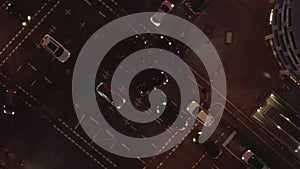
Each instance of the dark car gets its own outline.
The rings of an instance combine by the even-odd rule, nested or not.
[[[156,70],[155,72],[150,75],[151,77],[150,81],[144,82],[137,85],[137,90],[138,90],[140,95],[143,96],[147,95],[154,89],[158,88],[158,87],[166,85],[168,82],[168,78],[164,71],[160,71]]]
[[[222,149],[211,140],[207,140],[203,143],[199,143],[199,137],[202,133],[203,132],[198,132],[196,136],[192,138],[194,143],[198,143],[202,145],[201,146],[207,151],[207,153],[213,157],[213,159],[218,159],[219,157],[222,153]]]
[[[247,164],[251,166],[255,169],[270,169],[270,168],[265,162],[255,155],[252,151],[248,149],[249,150],[247,150],[242,154],[241,159]]]
[[[195,0],[191,2],[186,2],[185,5],[193,14],[198,15],[201,13],[211,0]]]
[[[8,89],[5,91],[6,95],[5,93],[5,98],[3,106],[3,113],[9,115],[15,115],[16,107],[15,98],[15,94],[16,96],[17,91],[13,89]]]
[[[26,26],[29,22],[31,20],[31,16],[27,14],[26,13],[26,12],[12,2],[9,2],[6,7],[6,10],[20,22],[21,22],[22,26]]]

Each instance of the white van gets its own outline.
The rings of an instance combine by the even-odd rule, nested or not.
[[[214,117],[213,117],[206,112],[205,110],[201,109],[200,105],[197,102],[193,101],[187,106],[187,111],[194,117],[201,122],[201,124],[205,126],[209,126],[213,123],[214,119]]]
[[[59,61],[63,63],[67,61],[70,57],[70,52],[62,45],[52,37],[48,34],[46,34],[43,38],[40,43],[43,48],[47,50],[50,54],[57,58]]]

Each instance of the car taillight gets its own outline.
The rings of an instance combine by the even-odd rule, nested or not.
[[[12,92],[15,94],[18,92],[15,90]]]

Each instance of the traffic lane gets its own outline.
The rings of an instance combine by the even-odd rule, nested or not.
[[[74,130],[87,140],[88,145],[97,149],[102,154],[106,157],[114,161],[115,165],[119,167],[121,166],[125,166],[129,168],[142,168],[144,163],[143,160],[135,158],[128,158],[109,153],[109,150],[116,147],[126,149],[130,151],[135,148],[129,146],[125,143],[121,142],[121,145],[114,143],[122,140],[115,140],[119,139],[111,133],[111,129],[102,128],[101,123],[97,122],[96,117],[90,116],[83,116],[78,118],[80,123],[78,123],[75,125]],[[120,133],[129,137],[133,137],[137,135],[141,136],[143,132],[129,121],[122,117],[109,105],[101,105],[100,103],[101,112],[104,116],[108,114],[110,116],[105,117],[108,124],[113,128]],[[79,124],[86,122],[96,124],[94,130],[96,131],[90,137],[86,136],[85,132]],[[102,151],[103,149],[97,145],[99,143],[104,144],[108,147],[106,151]],[[107,103],[102,103],[105,104]],[[72,127],[74,126],[69,126]]]
[[[195,23],[203,30],[208,26],[212,26],[212,34],[210,38],[215,47],[219,53],[224,66],[227,80],[228,90],[228,98],[240,108],[248,115],[252,113],[248,110],[253,110],[260,102],[262,97],[266,92],[277,88],[279,82],[277,77],[278,71],[274,63],[274,59],[269,52],[262,37],[265,35],[265,27],[267,26],[267,22],[263,22],[256,17],[256,13],[251,12],[247,9],[248,7],[240,4],[239,1],[229,1],[225,3],[224,2],[212,1],[206,11],[207,15],[203,16],[201,14]],[[233,43],[229,45],[225,44],[225,31],[233,31]],[[261,5],[259,5],[255,8],[259,8],[265,4],[265,1],[260,1]],[[226,10],[229,5],[233,9],[229,11]],[[244,98],[242,102],[240,98],[241,94]],[[239,12],[239,16],[235,14]],[[248,31],[250,30],[258,30],[256,31]]]
[[[54,114],[58,117],[67,121],[69,125],[75,127],[76,123],[77,125],[78,120],[74,111],[74,107],[72,100],[72,95],[69,95],[69,93],[67,91],[58,89],[52,89],[47,95],[47,97],[44,97],[40,99],[41,105]],[[36,91],[43,92],[43,90],[42,90],[38,90]],[[40,85],[41,88],[46,85]]]
[[[218,145],[219,145],[221,149],[222,145],[231,133],[231,132],[235,130],[234,127],[227,123],[226,121],[222,120],[216,130],[210,138],[212,140]],[[234,155],[228,152],[223,148],[222,148],[225,153],[221,155],[217,161],[219,160],[219,162],[214,165],[219,166],[228,166],[228,167],[232,166],[236,168],[241,168],[243,165]],[[177,151],[171,154],[174,154],[174,157],[171,155],[166,158],[162,160],[162,162],[166,161],[169,162],[181,160],[186,159],[181,157],[181,155],[186,153],[187,158],[188,157],[192,157],[189,155],[193,153],[189,152],[180,152],[178,153]],[[189,161],[190,159],[193,163],[190,167],[196,167],[202,163],[200,162],[204,157],[200,156],[202,157],[198,157],[198,159],[191,160],[192,158],[183,162],[182,161],[183,165],[189,165],[190,161]],[[192,143],[192,137],[187,137],[184,141],[182,145],[181,144],[180,147],[185,146],[182,150],[186,151],[189,149],[187,147],[195,143]],[[191,132],[193,133],[189,135],[194,135],[199,131],[202,129],[201,125],[199,125]],[[207,163],[211,166],[214,161],[210,156],[211,155],[207,155],[209,160],[208,160],[203,164]],[[233,160],[230,162],[235,161],[232,163],[228,163],[228,159]],[[201,145],[199,143],[198,145],[198,149],[201,149]],[[192,147],[192,150],[195,150],[197,148]],[[187,168],[187,166],[180,166],[181,168],[183,167]],[[221,159],[224,157],[226,159]],[[178,151],[180,150],[178,147]],[[160,163],[158,162],[158,164],[162,164]],[[177,154],[182,154],[180,155]]]
[[[20,125],[24,123],[24,121],[28,120],[29,117],[30,119],[30,115],[26,116],[23,112],[24,111],[28,111],[28,107],[24,106],[24,105],[18,98],[18,90],[17,93],[15,96],[16,112],[15,116],[12,116],[4,114],[2,109],[1,107],[0,117],[0,124],[1,134],[1,140],[0,138],[1,145],[5,145],[11,136],[15,134],[14,133],[19,126]],[[10,84],[3,84],[6,82],[0,82],[1,85],[0,90],[0,101],[1,105],[0,106],[2,107],[4,105],[6,97],[6,90],[9,89],[14,89],[13,86],[8,85]]]
[[[86,2],[82,0],[83,1],[78,1],[70,3],[66,1],[61,2],[57,7],[51,14],[47,16],[46,20],[42,23],[36,31],[35,36],[35,41],[40,41],[45,34],[47,33],[51,35],[55,38],[62,44],[70,51],[72,55],[77,56],[80,50],[87,39],[103,24],[103,20],[95,11],[91,10],[91,8]],[[80,16],[77,11],[81,11]],[[66,19],[69,22],[66,25]]]
[[[131,14],[133,13],[144,12],[152,12],[157,11],[161,2],[163,2],[164,1],[155,0],[141,1],[135,0],[130,2],[132,3],[126,3],[126,1],[121,0],[117,0],[120,5],[121,6],[123,7],[125,11]],[[155,1],[159,3],[157,3],[153,2]]]
[[[178,5],[175,5],[175,9],[173,9],[172,13],[173,13],[191,22],[192,22],[200,15],[194,14],[185,6],[185,4],[186,0],[181,0],[183,1],[176,4]]]
[[[162,168],[170,168],[170,166],[175,167],[175,168],[179,165],[178,163],[174,163],[174,161],[182,161],[180,167],[177,168],[181,168],[183,167],[188,168],[219,168],[226,167],[233,168],[231,167],[237,168],[241,168],[241,164],[235,160],[233,160],[235,158],[230,154],[229,154],[222,148],[223,149],[223,153],[222,154],[218,159],[214,160],[207,152],[201,153],[204,150],[200,150],[203,149],[200,144],[197,144],[197,148],[196,147],[192,147],[193,150],[198,150],[198,154],[196,155],[190,152],[186,152],[186,150],[185,150],[179,154],[175,153],[174,152],[174,157],[170,157],[170,160],[167,161],[170,162],[164,166],[167,166]],[[220,144],[222,140],[215,140],[216,144]],[[190,149],[186,147],[191,146],[192,145],[185,145],[183,149]],[[232,162],[228,163],[228,159],[232,160],[231,161]],[[184,162],[183,159],[187,159]],[[191,143],[195,145],[196,145],[195,143]]]
[[[126,3],[126,1],[118,0],[120,5],[121,6],[123,7],[125,11],[131,14],[133,13],[146,12],[154,12],[158,11],[161,4],[162,2],[163,4],[164,0],[157,0],[139,1],[138,0],[130,1],[133,3]],[[175,6],[174,8],[176,8],[181,5],[183,0],[171,0],[172,4],[173,2]]]
[[[65,76],[65,68],[61,65],[57,66],[54,61],[52,56],[47,53],[39,48],[37,48],[35,43],[29,40],[24,41],[23,45],[8,59],[7,59],[5,63],[2,67],[3,69],[3,73],[7,76],[14,82],[18,84],[27,90],[36,97],[41,98],[41,96],[47,94],[47,91],[54,88],[53,83],[48,74],[43,72],[53,71],[57,75],[56,78],[60,75]],[[39,83],[45,84],[45,87],[42,91],[35,87],[42,85]],[[38,51],[45,52],[45,55],[37,55]],[[63,77],[60,79],[64,79],[67,77]]]
[[[116,163],[110,158],[105,155],[99,148],[93,145],[91,145],[90,141],[84,136],[86,135],[81,135],[73,129],[68,124],[65,120],[58,117],[47,109],[40,105],[36,104],[33,103],[32,100],[24,100],[23,98],[23,102],[27,104],[28,106],[32,107],[33,104],[33,109],[45,120],[47,121],[43,122],[49,125],[58,132],[61,136],[65,137],[66,141],[70,143],[71,144],[76,146],[77,150],[79,150],[95,163],[102,168],[105,168],[105,166],[110,166],[108,167],[109,169],[112,165],[115,169],[116,167]]]
[[[82,8],[82,6],[86,5],[82,0],[77,4],[72,3],[72,5],[67,5],[69,4],[63,2],[51,8],[48,13],[47,13],[42,17],[45,17],[45,20],[41,20],[37,23],[36,28],[31,30],[35,33],[30,34],[31,41],[35,44],[37,48],[40,48],[39,43],[44,35],[47,33],[53,34],[57,33],[59,37],[56,38],[59,42],[63,44],[68,50],[69,48],[68,44],[76,49],[76,53],[73,53],[73,50],[70,49],[72,55],[77,56],[79,50],[83,45],[84,43],[99,25],[99,22],[94,22],[96,21],[93,13],[90,12],[89,8]],[[85,15],[80,16],[76,15],[74,18],[73,15],[75,15],[73,11],[82,11],[82,9],[87,9],[84,11]],[[88,23],[84,23],[83,16],[90,20],[91,27],[87,28],[86,25]],[[73,40],[80,43],[74,43],[71,45],[71,41],[70,37],[75,37],[79,38]],[[65,20],[70,21],[69,24],[65,24]],[[74,34],[69,35],[69,32],[73,32]],[[58,27],[56,24],[63,25]],[[54,24],[50,24],[52,20]],[[60,17],[62,19],[56,19]],[[84,27],[86,29],[80,29]],[[73,29],[77,27],[79,29]],[[28,51],[32,51],[30,48]],[[43,50],[43,56],[45,54]],[[78,46],[75,44],[79,44]]]
[[[223,147],[222,150],[222,156],[216,160],[214,160],[214,165],[218,167],[215,168],[222,168],[239,169],[245,169],[246,167],[244,163],[243,163],[233,155],[232,154],[232,153],[228,151],[229,150]]]
[[[1,53],[8,47],[4,47],[9,43],[13,43],[11,39],[17,34],[25,29],[25,27],[22,27],[20,23],[12,16],[6,11],[5,6],[2,6],[0,10],[0,17],[1,25],[0,29],[1,35],[0,47],[2,52]]]
[[[218,125],[218,126],[211,136],[210,137],[209,139],[214,140],[216,140],[218,144],[222,145],[229,135],[234,131],[235,131],[235,128],[225,121],[221,119],[221,120]]]
[[[244,116],[239,116],[239,120],[235,119],[237,116],[230,113],[231,117],[230,123],[237,128],[244,134],[246,138],[251,138],[253,145],[253,147],[255,143],[257,147],[257,150],[262,150],[264,151],[260,153],[267,152],[269,152],[264,154],[272,154],[273,156],[266,156],[267,161],[270,157],[269,161],[272,162],[277,163],[273,165],[275,166],[288,166],[290,167],[299,165],[299,161],[292,156],[291,156],[290,152],[289,152],[280,145],[274,138],[269,135],[261,128],[255,123],[251,121],[246,121]],[[277,156],[276,157],[276,162],[275,160],[273,161],[274,156]]]
[[[197,132],[201,130],[201,125],[196,126],[191,132],[178,147],[175,148],[160,161],[162,162],[157,162],[159,167],[162,166],[162,167],[169,166],[181,168],[195,168],[202,164],[203,163],[204,165],[208,163],[211,165],[213,162],[212,157],[204,151],[200,144],[194,143],[193,144],[192,139],[196,134]],[[221,135],[217,136],[215,134],[214,138],[216,138],[215,142],[221,147],[222,142],[225,138],[225,136],[224,131]],[[174,161],[181,161],[180,165],[176,163],[176,166],[173,166]],[[207,160],[202,160],[205,159]]]
[[[230,17],[224,10],[224,6],[217,6],[222,3],[215,3],[215,10],[211,10],[211,15],[206,11],[208,15],[201,17],[200,15],[197,25],[204,27],[207,25],[213,26],[213,34],[211,37],[212,42],[220,53],[222,53],[221,58],[224,65],[228,83],[230,83],[227,88],[232,92],[228,92],[228,97],[232,102],[228,101],[234,109],[244,106],[243,111],[246,107],[246,105],[252,104],[247,108],[246,115],[253,113],[248,110],[253,110],[260,103],[258,98],[262,99],[265,92],[276,88],[276,77],[272,75],[277,73],[274,67],[268,65],[274,65],[272,62],[273,58],[268,54],[268,50],[261,49],[265,46],[264,42],[260,37],[264,36],[262,31],[258,31],[258,35],[254,36],[254,34],[249,34],[248,28],[250,23],[242,24],[247,26],[240,29],[240,23],[242,23],[255,20],[247,14],[246,14],[239,8],[232,8],[241,10],[242,14],[238,17],[232,13]],[[236,32],[241,36],[237,36],[232,45],[224,45],[224,30],[232,30],[236,27]],[[254,25],[252,30],[264,30],[264,23],[258,22],[253,24]],[[262,73],[262,71],[253,66],[253,62],[266,68]],[[231,20],[228,22],[224,20],[220,20],[220,18],[227,18],[231,19],[235,17],[235,21]],[[234,43],[241,41],[248,38],[244,47],[242,43]],[[261,51],[262,55],[253,54],[249,54],[255,51]],[[272,79],[268,79],[263,72],[268,72]],[[247,20],[242,18],[243,15],[249,16]],[[249,46],[258,47],[259,49],[255,49],[249,48]],[[247,88],[245,91],[239,92],[241,88]],[[223,11],[220,13],[213,13],[213,11]],[[240,60],[244,58],[248,59],[245,62]],[[252,91],[257,91],[259,88],[258,95]],[[262,62],[271,62],[263,65]],[[248,122],[249,127],[254,125]],[[236,26],[234,27],[230,26],[229,23]],[[243,100],[239,99],[243,94]],[[271,82],[274,86],[269,87]],[[244,120],[247,119],[239,114]],[[238,105],[233,107],[232,103]],[[264,139],[271,139],[264,136]],[[270,59],[261,59],[268,57]],[[252,58],[260,58],[255,60]],[[266,69],[274,69],[271,71]],[[245,70],[249,70],[243,74]],[[238,30],[243,31],[239,33]],[[246,57],[239,57],[241,56],[248,56]],[[242,113],[240,109],[237,110]],[[207,20],[204,20],[205,16]],[[236,20],[240,21],[236,23]],[[261,45],[255,45],[257,44],[263,44]],[[240,78],[242,80],[236,80]],[[214,0],[211,5],[215,2]],[[253,73],[257,76],[252,75]],[[235,99],[232,100],[233,96]],[[254,82],[255,84],[251,86]],[[247,51],[251,50],[251,52]],[[239,77],[243,76],[243,78]]]
[[[239,125],[238,130],[239,134],[227,145],[228,149],[239,158],[241,157],[242,153],[248,149],[250,149],[262,159],[269,165],[273,168],[285,168],[289,165],[282,159],[278,155],[279,152],[274,152],[274,149],[272,149],[268,146],[264,145],[267,143],[263,143],[260,138],[259,138],[251,133],[240,124]],[[235,120],[236,121],[232,121],[232,124],[236,126],[236,123],[240,123]]]
[[[94,10],[101,16],[106,19],[114,18],[120,12],[122,8],[116,0],[86,0],[85,2],[90,6],[91,6],[93,10]]]
[[[26,65],[30,67],[33,71],[37,71],[43,69],[44,67],[48,67],[52,59],[52,57],[47,55],[47,53],[42,55],[38,55],[40,50],[37,45],[37,44],[30,40],[30,39],[26,39],[18,49],[14,51],[13,55],[9,56],[5,61],[2,66],[6,71],[8,76],[12,76],[19,67],[20,66],[24,67]]]
[[[51,34],[71,52],[71,57],[66,63],[62,64],[56,64],[59,62],[52,60],[52,62],[58,66],[50,66],[51,70],[47,71],[46,77],[49,77],[50,81],[61,82],[69,82],[70,80],[72,69],[75,63],[79,51],[85,42],[97,28],[99,28],[101,24],[101,19],[97,19],[98,15],[90,10],[88,5],[84,1],[80,1],[80,2],[70,5],[66,3],[62,3],[47,19],[47,21],[38,28],[33,38],[36,45],[47,32],[47,29]],[[78,11],[84,9],[85,15],[79,16],[73,11]],[[46,52],[41,48],[43,55],[50,55]],[[69,24],[65,25],[65,20],[69,20]],[[64,75],[69,75],[66,80]],[[57,68],[61,68],[64,67],[66,68],[60,70]],[[81,8],[81,6],[88,6],[85,8]],[[51,24],[52,19],[55,24]],[[39,67],[45,67],[44,65]],[[58,20],[57,18],[62,18]]]
[[[199,158],[203,159],[202,156],[205,152],[201,147],[201,146],[192,142],[192,139],[195,133],[196,132],[192,132],[184,139],[185,140],[174,147],[174,148],[156,158],[152,162],[147,164],[147,168],[176,168],[180,169],[185,168],[190,168],[193,166],[194,162],[198,161]],[[177,162],[175,164],[174,160],[175,161]]]
[[[89,138],[83,130],[78,120],[82,123],[86,120],[92,119],[90,118],[83,118],[77,117],[75,113],[70,113],[74,111],[68,108],[71,104],[66,99],[67,95],[65,91],[57,91],[49,95],[50,99],[43,101],[43,104],[48,104],[42,106],[42,111],[54,116],[55,117],[51,117],[57,120],[63,122],[55,125],[61,128],[60,130],[62,131],[74,140],[83,148],[86,149],[82,152],[92,155],[94,160],[96,157],[96,162],[104,160],[105,163],[109,163],[109,165],[116,166],[132,166],[136,168],[141,168],[141,162],[132,158],[130,162],[126,157],[125,159],[121,157],[115,155],[102,150],[96,143],[99,142],[105,142],[111,146],[114,146],[112,140],[111,135],[104,129],[99,130],[95,135],[95,137]],[[54,102],[53,101],[55,97],[58,101]],[[62,101],[64,103],[57,104]],[[123,126],[126,127],[126,125]]]
[[[19,160],[23,159],[24,166],[31,168],[48,168],[49,166],[61,168],[71,167],[76,168],[78,166],[92,168],[100,168],[96,163],[91,161],[85,154],[81,153],[78,148],[73,145],[61,134],[54,130],[49,124],[50,123],[45,123],[45,119],[41,118],[41,116],[23,104],[18,105],[19,110],[14,121],[15,125],[13,131],[7,139],[7,144],[4,145],[5,148],[9,150],[9,152],[13,153],[14,157],[10,162],[10,167],[15,168],[19,168]],[[22,119],[21,123],[17,118],[18,119]],[[34,134],[31,133],[34,131]]]
[[[222,144],[227,137],[233,130],[233,128],[228,125],[228,124],[223,121],[221,121],[221,122],[215,133],[213,134],[212,138],[213,140],[216,139],[218,143],[218,144]],[[165,161],[165,156],[168,156],[169,159],[168,153],[164,155],[162,155],[156,156],[151,159],[143,159],[148,162],[147,163],[146,166],[158,166],[160,165],[160,161]],[[197,129],[197,131],[201,130],[201,128],[199,129]],[[171,161],[173,161],[172,159]]]
[[[65,64],[71,67],[75,64],[76,58],[80,51],[80,50],[88,38],[102,25],[103,21],[98,16],[98,14],[91,10],[89,5],[88,5],[83,1],[77,1],[70,4],[69,2],[63,1],[57,7],[50,15],[48,15],[44,22],[37,28],[35,32],[31,37],[37,45],[41,40],[45,34],[49,34],[55,38],[59,42],[67,49],[71,52],[71,58]],[[82,15],[78,15],[77,11],[81,11]],[[66,25],[66,19],[69,22]]]
[[[35,14],[38,10],[42,10],[44,8],[41,6],[46,5],[51,1],[56,1],[54,0],[42,0],[37,2],[33,1],[32,2],[28,1],[20,1],[14,0],[10,0],[7,2],[12,2],[14,6],[21,8],[24,12],[29,14],[30,16],[35,17],[36,17]]]
[[[210,160],[211,162],[210,166],[220,168],[235,168],[237,169],[242,167],[243,165],[237,158],[227,151],[225,147],[223,147],[223,143],[227,140],[230,134],[234,131],[236,131],[235,128],[224,120],[221,120],[218,126],[212,135],[209,139],[212,140],[222,149],[222,153],[220,157],[216,160]],[[197,130],[200,131],[201,128]],[[229,159],[230,163],[228,161]],[[212,165],[213,163],[214,165],[214,166]]]
[[[41,25],[36,31],[30,38],[30,39],[25,40],[21,47],[13,54],[16,55],[26,55],[27,52],[31,57],[18,57],[19,60],[13,60],[7,58],[6,63],[8,63],[7,67],[10,68],[15,69],[16,66],[17,68],[18,63],[16,62],[24,62],[23,67],[26,63],[28,65],[36,71],[41,76],[40,78],[42,79],[51,85],[51,84],[66,81],[66,77],[65,74],[66,74],[70,75],[72,70],[70,70],[71,64],[70,66],[70,62],[65,64],[69,64],[69,67],[64,68],[63,67],[64,64],[57,64],[58,62],[57,60],[42,48],[40,47],[39,43],[44,33],[40,33],[38,30],[43,29]],[[61,13],[65,13],[67,16],[71,11],[71,9],[66,9]],[[74,4],[77,7],[82,5],[79,4]],[[73,57],[73,63],[77,60]],[[29,58],[30,58],[30,62],[25,60]],[[70,84],[68,83],[58,83],[61,84]],[[10,65],[9,62],[11,60],[12,63]],[[73,56],[76,56],[77,55],[73,53]],[[56,64],[58,66],[56,66],[52,64]],[[55,11],[59,10],[60,9],[56,9]],[[80,28],[79,27],[78,25],[78,31]],[[83,31],[81,32],[87,32],[85,31],[81,30]],[[77,10],[76,8],[73,10]],[[90,23],[94,23],[96,22],[92,22]],[[70,30],[66,31],[70,32]],[[82,39],[82,37],[78,38]],[[70,77],[68,80],[70,81]],[[64,8],[64,6],[61,7]],[[56,17],[58,16],[53,16]],[[88,38],[87,36],[86,39]]]
[[[236,131],[236,129],[232,125],[222,118],[218,126],[210,138],[211,140],[215,140],[213,141],[222,148],[222,154],[217,160],[213,160],[214,165],[221,168],[231,168],[236,169],[243,168],[244,166],[239,159],[237,159],[235,155],[228,151],[226,147],[223,146],[223,143],[225,143],[232,132]]]
[[[36,26],[35,23],[37,16],[42,15],[40,14],[44,12],[50,7],[48,6],[53,7],[50,5],[54,5],[50,2],[52,1],[48,1],[42,4],[43,1],[40,2],[42,3],[34,3],[30,9],[31,12],[28,13],[34,13],[34,14],[31,18],[30,22],[29,23],[26,27],[22,27],[12,38],[9,42],[1,51],[3,51],[1,53],[2,55],[4,51],[7,51],[5,56],[6,56],[4,60],[2,62],[4,61],[4,63],[6,59],[14,53],[14,51],[18,49],[22,44],[24,39],[26,39],[27,39],[30,34],[36,29],[37,25]],[[17,6],[23,9],[24,8],[28,6],[28,5],[23,6],[18,3],[16,3]],[[20,23],[15,27],[19,26],[21,27],[21,23]],[[35,25],[35,26],[36,27],[32,28],[32,25]],[[18,18],[15,18],[15,20],[18,20]],[[25,35],[26,33],[25,38],[24,37],[24,33]],[[9,16],[7,17],[11,17],[13,16]],[[14,41],[15,43],[15,44],[13,43]]]
[[[25,51],[23,54],[22,50],[28,50],[31,49],[26,47],[28,45],[24,44],[23,46],[24,42],[31,42],[28,38],[31,34],[38,26],[39,25],[34,25],[37,27],[32,28],[30,32],[22,40],[9,55],[9,56],[4,59],[2,63],[3,64],[4,64],[11,58],[17,59],[15,58],[17,58],[22,60],[22,61],[14,60],[11,65],[15,65],[19,67],[16,69],[20,70],[19,69],[21,65],[18,66],[18,62],[23,62],[21,61],[25,62],[23,65],[24,66],[26,64],[36,71],[37,71],[36,67],[29,62],[26,63],[26,62],[22,59],[28,59],[28,57],[12,57],[15,56],[21,55],[20,56],[24,55]],[[6,67],[15,67],[9,65]],[[54,7],[50,8],[53,10],[55,6],[54,4]],[[21,53],[17,54],[19,53],[16,54],[16,51]],[[50,12],[46,14],[50,14],[52,12]],[[31,50],[29,51],[33,51],[35,50]],[[30,43],[28,44],[32,45]],[[17,50],[20,49],[22,49],[21,50]],[[41,22],[40,20],[39,23]],[[39,43],[34,43],[37,44]]]

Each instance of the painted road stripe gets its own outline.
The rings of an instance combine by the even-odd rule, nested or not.
[[[17,72],[21,70],[20,69],[22,68],[22,65],[21,65],[17,68]]]
[[[129,149],[124,143],[121,143],[122,146],[129,151],[130,151],[130,147]]]
[[[37,71],[37,68],[30,63],[29,62],[27,63],[28,65],[32,70]]]
[[[48,82],[50,84],[52,84],[52,82],[46,77],[44,77],[44,80]]]
[[[106,18],[107,16],[100,11],[98,12],[102,17]]]
[[[87,0],[83,0],[90,6],[91,6],[91,2]]]
[[[112,138],[114,138],[114,136],[110,131],[106,130],[105,130],[108,135]]]
[[[95,118],[91,117],[90,118],[95,124],[99,125],[99,123]]]
[[[85,117],[85,115],[82,115],[79,121],[74,128],[76,130],[79,126]]]
[[[36,80],[34,80],[31,84],[30,86],[32,87],[36,82]]]

